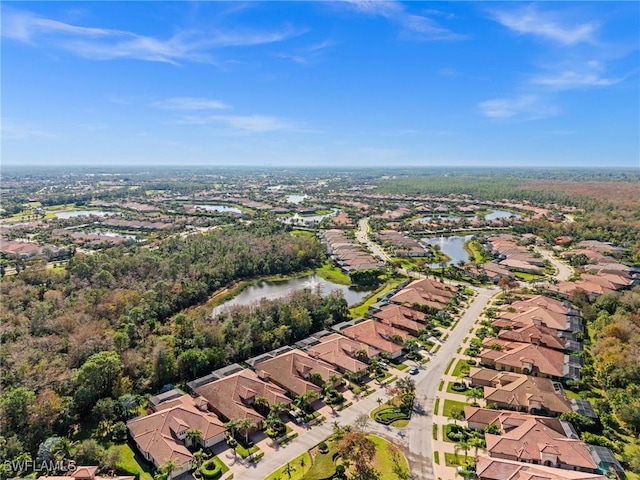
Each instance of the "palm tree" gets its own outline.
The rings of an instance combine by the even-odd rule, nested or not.
[[[454,421],[454,425],[457,425],[457,421],[463,419],[464,415],[463,410],[457,407],[453,407],[450,412],[450,414],[448,418],[453,420]]]
[[[264,414],[267,407],[269,407],[269,403],[267,398],[263,396],[259,396],[255,397],[253,405],[259,413]]]
[[[478,403],[477,400],[483,398],[484,396],[483,390],[479,388],[473,388],[468,391],[465,394],[468,400],[473,400],[472,404],[477,407]]]
[[[382,405],[383,401],[383,399],[379,397],[378,399],[377,397],[376,403],[377,401],[379,408]]]
[[[457,459],[457,455],[459,451],[463,451],[465,455],[464,460],[466,465],[467,459],[467,454],[469,450],[471,447],[470,441],[468,440],[463,440],[456,444],[454,448],[454,452]]]
[[[410,377],[406,376],[396,381],[397,388],[404,394],[410,394],[415,392],[416,388],[415,380]]]
[[[235,419],[231,419],[226,423],[224,425],[230,433],[231,438],[235,437],[235,435],[238,431],[239,427],[239,421]]]
[[[76,447],[76,443],[72,441],[65,437],[63,437],[58,441],[52,449],[52,452],[57,460],[60,461],[71,458]]]
[[[318,372],[312,372],[309,376],[309,380],[314,384],[319,386],[323,384],[323,379],[320,373]]]
[[[205,454],[202,448],[201,449],[194,453],[193,456],[196,462],[196,468],[198,468],[199,469],[202,465]]]
[[[251,428],[255,426],[251,419],[245,417],[245,418],[239,421],[238,425],[238,429],[244,431],[246,445],[247,444],[248,446],[249,442],[249,432]]]
[[[176,470],[177,466],[178,466],[176,462],[172,460],[167,460],[163,466],[161,468],[161,472],[166,475],[166,477],[170,479],[171,477],[172,472]]]
[[[280,402],[277,402],[270,406],[270,410],[269,415],[272,415],[279,418],[281,414],[287,411],[287,407],[284,403]]]
[[[285,472],[290,479],[292,473],[295,469],[291,467],[290,462],[288,462],[285,467],[284,472],[284,474]]]
[[[368,360],[368,358],[367,351],[364,349],[360,349],[355,352],[355,357],[359,360],[364,361]]]
[[[185,438],[187,441],[187,446],[191,446],[196,444],[197,443],[201,443],[203,438],[202,433],[200,430],[196,429],[190,429],[186,431]]]
[[[302,394],[297,396],[294,402],[302,411],[309,412],[311,409],[311,402],[317,398],[316,392],[312,390],[309,390]]]
[[[472,437],[470,440],[470,446],[475,448],[474,458],[475,457],[477,457],[479,448],[484,448],[485,446],[485,442],[483,438],[481,437]]]

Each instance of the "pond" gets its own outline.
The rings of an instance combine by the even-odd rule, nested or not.
[[[194,208],[198,209],[202,209],[207,211],[224,212],[235,213],[240,214],[243,212],[239,208],[225,205],[194,205]]]
[[[239,294],[235,297],[214,308],[212,314],[216,316],[230,306],[239,305],[249,305],[260,301],[262,298],[273,299],[281,298],[296,290],[307,288],[315,289],[318,285],[324,295],[334,290],[341,290],[349,305],[353,305],[358,303],[364,299],[372,290],[352,287],[338,284],[324,279],[314,274],[303,277],[290,279],[278,282],[264,281],[246,288]]]
[[[332,207],[332,212],[328,214],[320,215],[300,215],[297,213],[290,217],[285,218],[283,221],[285,223],[294,225],[299,224],[309,225],[309,224],[321,222],[324,219],[335,215],[340,211],[337,209]]]
[[[109,215],[115,215],[118,213],[110,211],[90,210],[75,210],[73,211],[67,211],[55,213],[55,217],[59,219],[66,219],[78,217],[83,216],[92,216],[103,217]]]
[[[106,230],[93,230],[95,231],[90,231],[86,233],[106,236],[109,237],[120,237],[125,239],[129,239],[137,241],[141,241],[139,237],[136,235],[122,233]]]
[[[287,196],[286,201],[289,203],[299,204],[305,200],[309,196],[302,194],[292,194]]]
[[[425,222],[434,220],[439,221],[456,221],[460,220],[461,216],[450,215],[446,215],[448,216],[425,216],[418,219],[419,222]]]
[[[514,218],[518,219],[521,218],[521,215],[514,213],[502,210],[494,210],[492,213],[488,214],[484,217],[486,221],[487,220],[503,219],[510,218]]]
[[[463,236],[451,236],[447,237],[425,238],[420,239],[423,243],[435,246],[439,246],[441,251],[451,259],[447,265],[452,265],[462,260],[466,262],[469,261],[469,255],[464,248],[464,244],[471,239],[474,235],[467,235]],[[430,264],[429,267],[439,267],[439,264]]]

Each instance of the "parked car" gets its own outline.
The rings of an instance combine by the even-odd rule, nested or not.
[[[378,364],[380,368],[382,368],[384,370],[388,370],[389,367],[387,363],[385,362],[379,362]]]
[[[418,374],[418,368],[414,366],[415,367],[411,367],[409,371],[409,374],[414,375]]]

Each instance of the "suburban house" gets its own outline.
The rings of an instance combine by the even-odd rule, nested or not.
[[[568,438],[562,433],[548,427],[543,423],[534,418],[529,418],[516,427],[505,432],[501,435],[485,434],[487,452],[491,457],[541,465],[569,470],[573,470],[590,473],[598,473],[598,467],[585,443],[579,439]]]
[[[551,329],[541,324],[533,323],[524,326],[501,330],[498,334],[498,339],[508,342],[512,342],[529,343],[561,351],[581,351],[581,346],[580,342],[567,338],[563,338],[559,335],[557,330]]]
[[[534,305],[528,302],[526,303],[515,302],[506,309],[500,312],[498,318],[493,323],[498,326],[510,326],[517,327],[532,324],[542,325],[548,328],[569,333],[579,332],[583,332],[583,327],[581,317],[574,311],[569,309],[564,312],[558,312],[556,308],[549,308],[543,304],[539,305]]]
[[[135,476],[95,476],[99,466],[76,466],[72,472],[68,472],[68,475],[46,475],[42,477],[48,480],[135,480]]]
[[[423,328],[427,321],[424,313],[402,305],[392,304],[384,306],[378,310],[373,312],[373,316],[381,322],[406,331],[410,334],[416,336],[419,330]]]
[[[312,346],[307,349],[307,353],[312,357],[328,363],[332,365],[341,373],[349,372],[357,378],[367,373],[369,359],[376,357],[380,354],[379,350],[365,343],[335,333],[321,338],[319,343]]]
[[[192,466],[193,456],[186,446],[190,441],[186,433],[190,430],[198,430],[201,434],[202,438],[200,443],[205,447],[210,447],[224,440],[225,426],[215,414],[206,411],[206,403],[204,403],[204,410],[196,405],[202,406],[204,402],[196,402],[189,394],[178,398],[159,404],[155,413],[130,420],[127,424],[130,436],[145,459],[153,463],[156,468],[160,468],[170,460],[176,465],[170,476],[174,478],[190,470]]]
[[[427,306],[438,309],[444,308],[452,299],[458,290],[458,286],[448,285],[436,280],[426,278],[413,281],[390,299],[391,303]]]
[[[472,367],[469,374],[470,384],[474,387],[483,387],[486,404],[495,403],[498,408],[521,411],[531,413],[542,413],[557,416],[563,413],[572,411],[572,404],[564,394],[561,385],[546,378],[534,377],[521,374]]]
[[[579,379],[582,366],[581,358],[567,355],[562,352],[530,343],[511,342],[493,338],[486,338],[483,342],[485,348],[479,355],[481,364],[501,370],[536,376],[543,376],[555,379]],[[499,345],[499,349],[491,348],[495,345]]]
[[[306,353],[298,349],[294,349],[273,357],[265,359],[253,365],[258,377],[266,381],[272,381],[286,390],[293,396],[298,396],[310,391],[321,393],[321,387],[312,382],[312,378],[316,373],[320,375],[322,384],[328,382],[330,376],[335,375],[340,376],[338,371],[334,369],[332,365],[326,362],[313,357]]]
[[[478,480],[558,480],[608,480],[605,475],[568,470],[538,465],[527,464],[509,460],[487,457],[479,454],[476,458],[476,475]]]
[[[369,320],[344,328],[339,332],[347,337],[367,344],[387,354],[392,358],[398,358],[402,353],[403,344],[410,336],[404,331],[374,320]],[[393,341],[396,337],[400,342]]]
[[[552,430],[569,438],[579,439],[579,436],[572,425],[568,422],[562,421],[557,418],[538,416],[524,413],[505,410],[495,410],[469,406],[465,406],[464,409],[465,418],[468,423],[469,428],[482,431],[490,424],[495,424],[499,426],[502,433],[508,432],[521,425],[528,420],[533,419],[539,423]]]
[[[245,369],[195,388],[195,392],[205,398],[209,406],[217,415],[226,420],[240,420],[249,419],[257,428],[261,428],[265,417],[253,408],[256,398],[264,398],[271,405],[277,403],[290,404],[291,400],[287,397],[286,392],[283,388],[260,379],[253,370]]]

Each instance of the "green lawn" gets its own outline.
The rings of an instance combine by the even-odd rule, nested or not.
[[[351,278],[340,269],[328,263],[326,263],[316,270],[316,273],[321,277],[332,282],[344,285],[351,285]],[[312,232],[300,231],[300,234],[305,233],[310,233]]]
[[[304,480],[323,480],[331,477],[331,476],[335,471],[335,465],[333,458],[336,452],[336,444],[333,442],[326,442],[330,450],[325,454],[320,453],[316,448],[313,460],[313,464],[312,466],[304,477]]]
[[[465,464],[464,452],[460,452],[457,456],[453,453],[445,453],[445,460],[446,466],[452,467],[468,465],[473,463],[473,459],[472,455],[467,454],[467,460]]]
[[[439,456],[439,452],[437,451],[436,450],[433,454],[433,459],[435,463],[439,465],[440,463]]]
[[[434,407],[433,414],[436,415],[438,414],[440,398],[436,398],[435,401]]]
[[[289,462],[291,477],[288,477],[287,470],[287,464],[281,467],[269,475],[265,480],[275,480],[279,478],[282,479],[300,480],[311,469],[312,465],[311,457],[309,452],[305,452],[290,462]],[[301,461],[305,465],[301,466]]]
[[[455,382],[449,382],[448,386],[447,387],[446,392],[449,393],[463,395],[465,394],[465,392],[469,389],[465,389],[465,391],[459,392],[461,391],[457,391],[452,388]]]
[[[119,448],[121,459],[117,466],[121,473],[134,475],[138,473],[140,480],[153,480],[151,473],[151,466],[142,459],[137,453],[133,451],[129,445],[126,443],[112,448]]]
[[[461,375],[463,367],[471,368],[470,367],[465,359],[460,359],[456,364],[455,368],[451,374],[453,376],[458,377]]]
[[[449,362],[445,370],[445,375],[448,374],[452,364],[453,363],[455,359],[452,358]]]
[[[253,445],[247,449],[239,442],[235,449],[237,453],[242,457],[240,458],[246,458],[250,455],[259,451],[259,447],[255,445]]]
[[[451,414],[451,410],[456,407],[457,407],[463,410],[465,406],[469,406],[466,402],[452,401],[454,400],[445,399],[442,415],[448,418]]]
[[[519,279],[527,282],[540,280],[545,278],[545,277],[541,275],[537,275],[529,273],[521,272],[515,272],[515,277]]]
[[[407,479],[409,475],[408,463],[405,456],[396,448],[394,450],[399,455],[395,458],[392,456],[390,447],[391,443],[386,440],[374,435],[368,435],[368,438],[374,442],[377,448],[373,463],[374,468],[380,473],[380,479],[403,478],[403,473]]]
[[[384,285],[371,294],[363,303],[357,306],[350,309],[350,314],[352,318],[362,318],[366,314],[368,310],[371,305],[377,302],[379,297],[387,293],[400,283],[405,280],[405,278],[397,279],[397,278],[388,282]]]

